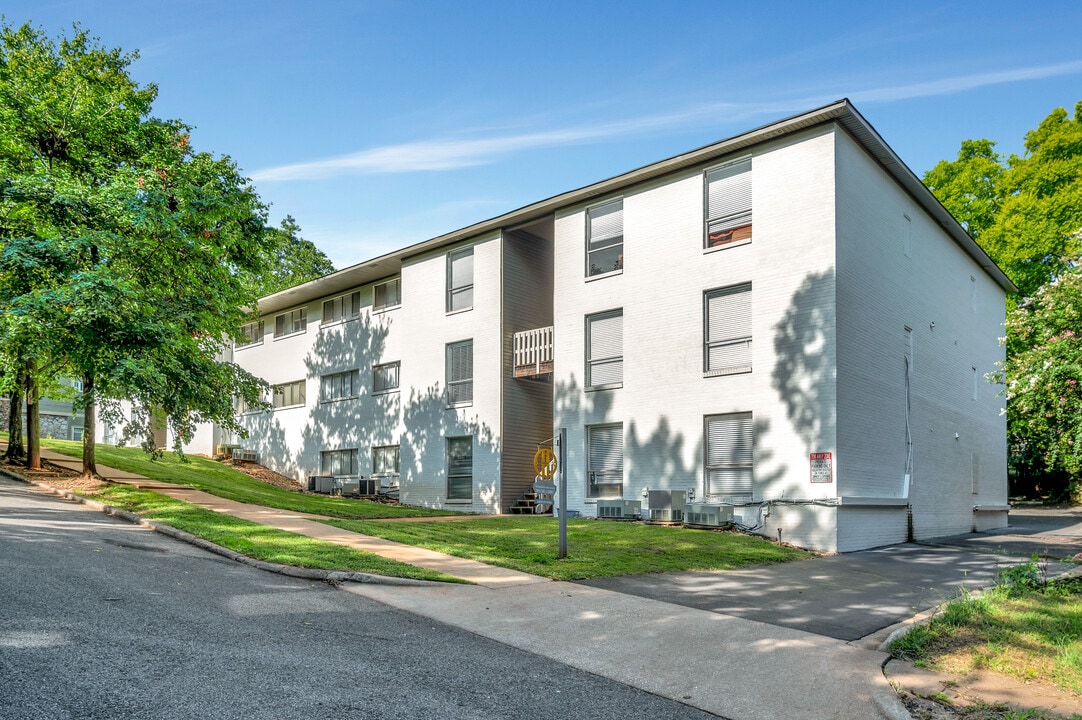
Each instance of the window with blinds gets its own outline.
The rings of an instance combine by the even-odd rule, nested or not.
[[[357,476],[357,449],[344,449],[342,450],[321,451],[321,475],[328,476]]]
[[[446,370],[447,402],[449,406],[467,405],[473,402],[473,340],[447,344]]]
[[[399,475],[400,459],[400,449],[398,445],[390,446],[377,446],[372,448],[373,456],[373,465],[372,476],[377,477],[395,476]]]
[[[746,158],[707,171],[705,175],[706,196],[705,201],[705,247],[710,248],[749,243],[752,236],[752,189],[751,158]]]
[[[446,438],[447,446],[447,500],[471,500],[473,495],[472,464],[472,436]]]
[[[275,324],[274,337],[277,338],[294,334],[306,332],[307,312],[306,308],[302,307],[289,312],[278,315],[275,319]]]
[[[447,312],[453,312],[471,309],[473,305],[474,267],[474,256],[473,247],[450,252],[447,257]]]
[[[376,285],[375,284],[374,289],[373,310],[380,311],[399,306],[401,303],[401,281],[399,277]]]
[[[239,348],[251,345],[262,344],[264,333],[264,320],[245,324],[241,326],[239,339],[235,342],[235,347]]]
[[[373,393],[390,392],[399,388],[399,362],[395,362],[372,366],[373,383]]]
[[[704,373],[709,376],[751,372],[752,368],[752,316],[751,283],[708,291],[704,295]]]
[[[587,498],[618,498],[623,496],[623,461],[624,449],[622,424],[587,426]]]
[[[586,316],[586,387],[593,388],[619,387],[622,383],[623,365],[622,336],[623,318],[622,309]]]
[[[623,269],[623,207],[622,199],[591,208],[587,212],[587,276],[590,277]]]
[[[754,434],[752,412],[709,416],[705,418],[706,472],[705,487],[707,496],[718,498],[749,499],[753,497]]]
[[[352,370],[322,376],[320,386],[320,399],[324,402],[355,397],[359,394],[358,379],[358,371]]]
[[[306,384],[305,379],[293,382],[273,386],[273,393],[272,404],[274,408],[280,408],[304,405],[306,401]]]
[[[321,324],[325,325],[359,317],[360,313],[360,291],[325,301],[323,305],[323,314]]]

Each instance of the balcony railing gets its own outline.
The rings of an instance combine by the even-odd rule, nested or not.
[[[513,351],[514,377],[536,377],[553,373],[553,328],[550,326],[516,333],[513,337]]]

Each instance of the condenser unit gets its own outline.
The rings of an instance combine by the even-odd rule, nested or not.
[[[653,522],[679,522],[683,521],[686,503],[686,493],[682,491],[662,490],[648,490],[648,519]]]
[[[635,500],[625,500],[621,499],[603,500],[597,500],[597,517],[604,519],[639,519],[641,516],[641,501]]]
[[[688,525],[706,527],[720,527],[732,523],[734,516],[732,505],[720,505],[700,503],[690,503],[685,506],[684,519],[684,524]]]
[[[258,462],[259,458],[259,453],[256,451],[239,448],[234,448],[232,451],[232,459],[235,461],[240,460],[238,461]]]

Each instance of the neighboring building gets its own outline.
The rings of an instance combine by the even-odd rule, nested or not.
[[[42,438],[75,440],[81,440],[84,427],[84,413],[82,409],[75,410],[73,402],[69,399],[45,397],[39,399],[39,430]],[[7,431],[9,399],[6,395],[0,398],[0,430]],[[68,388],[77,393],[81,392],[82,386],[80,381],[61,378],[57,383]],[[25,404],[21,415],[24,434],[26,426]]]
[[[534,450],[567,428],[568,509],[594,516],[599,499],[641,499],[647,490],[693,491],[696,501],[733,507],[735,518],[769,536],[825,551],[846,551],[1006,524],[1006,430],[998,390],[982,379],[1004,356],[998,342],[1011,283],[847,101],[841,101],[453,232],[264,298],[232,360],[274,385],[273,412],[244,412],[245,447],[258,452],[262,463],[297,479],[320,474],[375,476],[399,483],[402,502],[480,512],[507,512],[532,486]]]

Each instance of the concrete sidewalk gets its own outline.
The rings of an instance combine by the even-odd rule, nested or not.
[[[471,580],[475,585],[390,586],[344,584],[348,591],[697,708],[731,720],[775,720],[779,718],[830,718],[838,720],[907,720],[910,716],[880,669],[889,656],[815,634],[592,587],[559,582],[340,530],[313,520],[315,516],[230,501],[189,488],[150,481],[144,477],[98,465],[99,473],[112,480],[153,490],[222,513],[293,532],[335,542]],[[71,458],[43,450],[43,458],[66,467],[82,465]]]

